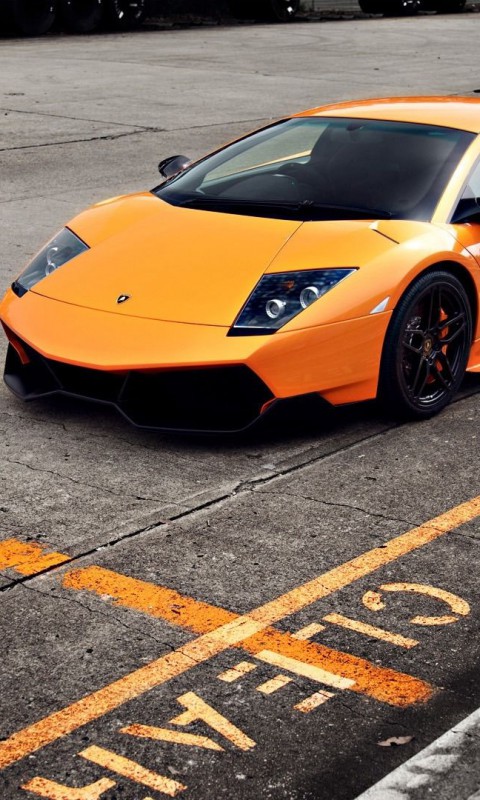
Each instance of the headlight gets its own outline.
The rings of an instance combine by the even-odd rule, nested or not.
[[[230,335],[268,334],[273,333],[322,296],[351,273],[357,271],[353,268],[330,268],[324,269],[299,271],[264,275],[258,283],[237,318],[231,330]]]
[[[40,281],[67,262],[71,260],[84,251],[89,249],[87,245],[72,232],[65,227],[37,254],[25,270],[14,283],[12,287],[17,294],[22,295]]]

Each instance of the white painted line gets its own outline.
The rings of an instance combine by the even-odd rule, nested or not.
[[[462,746],[470,742],[472,735],[480,737],[480,708],[472,714],[370,788],[356,798],[356,800],[409,800],[413,797],[412,792],[420,787],[428,787],[429,796],[435,797],[433,785],[441,779],[443,793],[447,787],[449,778],[446,774],[456,764],[462,760]],[[454,772],[451,776],[452,788],[449,796],[458,800],[480,800],[480,792],[463,796],[459,793],[458,776]],[[466,766],[472,769],[471,752],[464,756]]]

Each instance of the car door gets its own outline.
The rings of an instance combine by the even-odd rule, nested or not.
[[[452,219],[455,229],[455,233],[456,237],[461,244],[468,249],[480,265],[480,158],[472,170],[453,215]],[[478,202],[478,213],[475,213],[476,203],[476,199]]]

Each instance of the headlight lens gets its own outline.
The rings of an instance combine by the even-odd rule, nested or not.
[[[264,275],[258,283],[237,318],[231,330],[232,335],[265,334],[273,333],[322,296],[351,273],[356,271],[355,268],[330,268]]]
[[[81,253],[89,249],[87,245],[69,229],[64,228],[37,254],[26,269],[14,283],[14,287],[18,293],[23,293],[31,288],[44,278],[67,262],[71,260]]]

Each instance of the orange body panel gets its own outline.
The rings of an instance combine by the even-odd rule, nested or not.
[[[476,133],[480,133],[480,99],[471,97],[443,96],[417,96],[419,97],[376,98],[357,101],[348,101],[315,108],[300,113],[295,116],[324,116],[387,120],[452,127]]]

